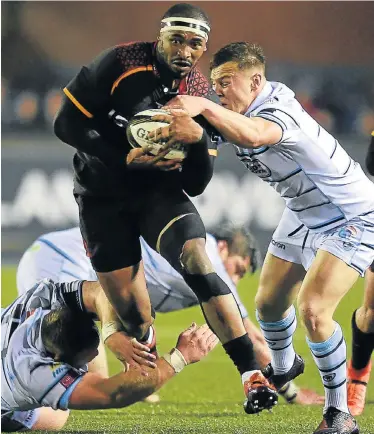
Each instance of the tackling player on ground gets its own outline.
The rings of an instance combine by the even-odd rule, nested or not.
[[[205,227],[196,209],[185,193],[195,196],[203,192],[213,173],[213,161],[217,153],[208,124],[203,128],[189,116],[183,115],[173,121],[171,126],[177,131],[183,131],[183,139],[192,146],[182,164],[174,161],[159,161],[145,172],[134,161],[124,131],[108,115],[114,112],[127,119],[142,110],[166,104],[176,93],[215,98],[207,80],[195,66],[206,49],[211,25],[206,15],[199,7],[182,3],[172,6],[161,20],[161,29],[157,41],[125,44],[110,48],[82,69],[64,90],[65,96],[54,125],[56,135],[77,150],[74,159],[75,182],[74,191],[80,214],[80,226],[92,264],[103,288],[123,324],[104,324],[104,337],[122,327],[131,335],[141,341],[148,338],[153,320],[144,274],[139,237],[143,236],[147,243],[164,257],[180,273],[196,295],[209,325],[219,338],[241,375],[247,401],[246,412],[254,413],[273,406],[277,399],[276,393],[258,369],[252,344],[245,330],[239,310],[229,288],[217,275],[205,251]],[[139,159],[148,161],[154,158],[142,155]],[[251,377],[257,381],[248,383]]]
[[[258,321],[271,351],[272,361],[266,373],[278,388],[304,371],[304,361],[295,353],[292,340],[296,325],[296,316],[293,304],[296,298],[301,318],[307,330],[307,342],[321,374],[326,398],[322,421],[314,434],[357,434],[360,430],[347,405],[346,364],[346,347],[341,328],[333,319],[333,314],[343,296],[366,271],[374,260],[374,184],[366,177],[359,164],[350,157],[336,140],[301,107],[292,91],[282,83],[268,82],[265,77],[265,60],[262,48],[255,44],[242,42],[226,45],[214,55],[211,64],[211,77],[223,107],[203,99],[190,96],[177,96],[168,106],[178,107],[177,114],[184,110],[191,116],[203,115],[229,142],[237,145],[237,154],[246,167],[276,189],[286,202],[286,208],[268,250],[262,271],[256,300]],[[166,147],[174,143],[173,130],[165,127],[149,134],[155,142],[170,135]],[[157,120],[171,120],[174,116],[158,115]],[[295,283],[303,279],[301,289],[296,293]]]
[[[374,349],[374,261],[365,273],[365,289],[363,305],[353,313],[352,320],[352,358],[348,363],[348,405],[351,412],[354,416],[359,415],[364,411],[365,403],[366,393],[372,367],[371,356]],[[371,141],[366,159],[367,168],[369,173],[374,176],[374,130],[371,134]]]
[[[56,283],[46,278],[20,296],[9,307],[2,309],[1,324],[2,330],[1,353],[2,360],[1,391],[1,428],[3,432],[9,432],[31,430],[60,430],[66,422],[69,415],[68,409],[79,409],[83,410],[125,407],[145,398],[159,388],[187,365],[198,361],[218,344],[218,339],[209,329],[207,325],[199,327],[193,324],[179,336],[176,347],[162,357],[156,360],[154,369],[143,367],[143,374],[138,370],[123,372],[108,378],[97,373],[87,373],[86,364],[96,356],[99,342],[99,334],[93,319],[104,320],[102,307],[106,302],[106,297],[98,282],[76,281],[69,283]],[[141,357],[147,357],[149,348],[133,340],[132,343]]]
[[[78,227],[72,229],[45,234],[38,238],[23,255],[17,269],[17,289],[19,294],[23,293],[37,281],[45,278],[49,278],[56,282],[69,282],[77,279],[82,280],[96,280],[97,278],[83,247],[82,238]],[[218,228],[214,235],[208,234],[206,247],[207,253],[219,276],[226,282],[234,296],[239,307],[245,328],[253,344],[257,361],[262,369],[270,362],[270,354],[266,343],[261,333],[248,317],[247,311],[241,300],[237,291],[237,285],[239,281],[249,270],[254,273],[259,265],[259,255],[254,238],[249,232],[242,228],[236,228],[228,225]],[[198,304],[198,299],[179,273],[172,268],[168,262],[146,244],[141,237],[142,255],[143,259],[147,286],[152,304],[156,312],[170,312],[193,306]],[[310,404],[320,404],[324,399],[311,390],[299,388],[292,382],[279,392],[289,403]],[[89,366],[89,370],[100,371],[104,376],[108,372],[105,355],[99,346],[99,355]],[[154,395],[147,398],[147,402],[156,402],[158,398]]]

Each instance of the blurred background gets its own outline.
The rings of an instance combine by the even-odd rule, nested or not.
[[[14,264],[28,245],[41,233],[77,225],[77,208],[72,196],[72,181],[71,162],[73,150],[55,138],[52,129],[52,121],[61,99],[61,90],[83,64],[87,63],[102,50],[118,43],[139,40],[154,40],[157,36],[160,18],[174,2],[94,2],[2,1],[2,69],[1,74],[2,126],[2,258],[5,263]],[[374,25],[374,2],[253,2],[197,2],[211,18],[212,30],[207,51],[200,64],[207,74],[210,55],[226,43],[241,40],[257,42],[263,46],[268,59],[268,78],[285,83],[294,90],[307,111],[336,136],[355,159],[363,163],[371,132],[374,128]],[[195,201],[208,229],[213,229],[223,221],[246,225],[255,231],[264,250],[283,210],[283,203],[267,185],[243,169],[228,146],[221,151],[213,180],[204,194]]]

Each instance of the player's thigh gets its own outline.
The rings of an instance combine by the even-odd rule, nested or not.
[[[272,312],[276,317],[291,305],[297,294],[300,284],[305,274],[305,267],[307,267],[311,255],[310,246],[306,244],[308,236],[308,232],[304,225],[286,208],[283,214],[279,224],[272,237],[268,250],[261,272],[259,286],[256,298],[256,304],[259,310],[268,315]]]
[[[131,198],[100,198],[84,196],[76,196],[76,200],[79,207],[80,226],[87,254],[90,258],[93,267],[97,272],[106,273],[126,268],[138,264],[141,258],[141,252],[139,238],[139,230],[136,211],[132,207],[132,203]]]
[[[313,317],[332,316],[337,306],[342,298],[354,284],[359,276],[358,272],[347,264],[341,259],[327,251],[320,249],[310,267],[302,283],[298,298],[298,302],[300,313],[304,318]]]
[[[205,239],[206,235],[205,227],[197,210],[186,194],[178,190],[171,190],[167,192],[162,192],[153,195],[142,215],[140,223],[141,233],[147,243],[169,261],[173,266],[177,265],[176,262],[180,257],[184,245],[188,240],[197,239]]]

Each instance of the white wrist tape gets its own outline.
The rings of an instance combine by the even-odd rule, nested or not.
[[[176,348],[173,348],[170,352],[162,356],[166,361],[168,363],[172,366],[175,372],[175,373],[179,373],[186,365],[187,367],[187,363],[181,352]]]
[[[114,321],[110,321],[102,325],[102,337],[104,344],[106,340],[106,339],[115,333],[123,330],[122,325],[120,322]]]

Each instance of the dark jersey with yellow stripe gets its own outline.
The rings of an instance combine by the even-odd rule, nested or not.
[[[181,80],[178,89],[172,89],[173,77],[167,67],[158,62],[155,51],[156,42],[137,42],[113,47],[105,51],[89,65],[83,67],[77,75],[65,88],[65,114],[63,106],[58,117],[70,118],[65,133],[57,134],[62,140],[78,149],[74,158],[75,180],[75,190],[76,194],[107,195],[120,194],[125,191],[127,186],[145,186],[152,189],[164,180],[166,184],[180,185],[184,189],[181,173],[177,171],[167,172],[151,169],[146,171],[128,170],[125,163],[127,153],[131,148],[126,138],[125,129],[116,125],[108,114],[113,111],[127,119],[144,109],[161,107],[177,94],[185,94],[218,100],[205,77],[197,68],[193,68],[187,76]],[[209,140],[208,146],[211,157],[217,155],[216,141]],[[213,130],[208,124],[199,122],[208,134],[208,138],[213,135]],[[183,166],[189,166],[187,160]],[[85,134],[79,135],[85,129]]]

